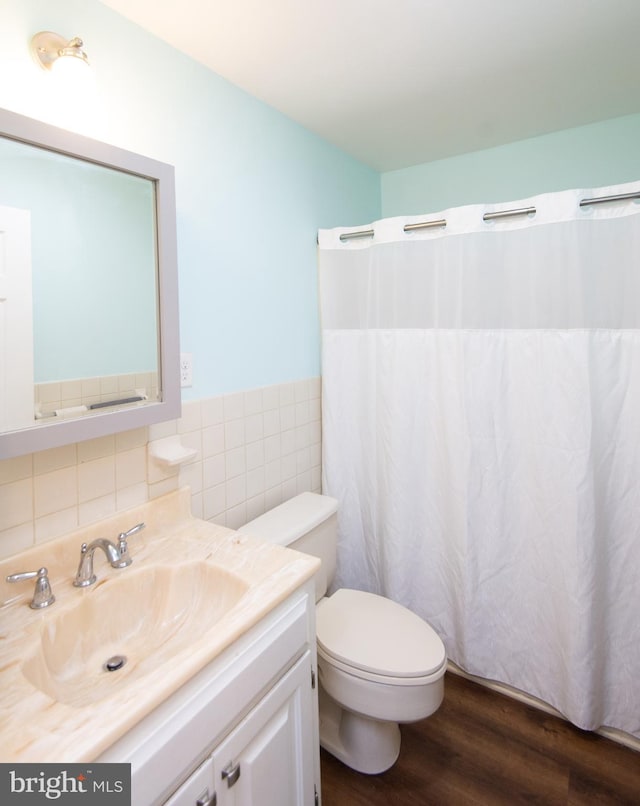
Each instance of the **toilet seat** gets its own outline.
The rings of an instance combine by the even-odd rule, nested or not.
[[[318,646],[318,653],[319,665],[322,670],[323,662],[344,673],[359,680],[394,687],[416,687],[425,686],[436,681],[443,676],[446,670],[446,657],[440,667],[430,675],[417,677],[400,677],[370,672],[342,662],[331,656]]]
[[[363,679],[395,685],[414,686],[429,682],[443,674],[446,663],[446,652],[440,637],[424,620],[401,605],[376,594],[342,588],[331,596],[320,601],[316,610],[318,655],[323,659],[346,672]]]

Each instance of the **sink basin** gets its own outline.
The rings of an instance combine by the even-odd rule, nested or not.
[[[209,562],[194,562],[175,566],[157,566],[139,569],[124,569],[115,576],[100,580],[93,587],[78,591],[79,601],[75,606],[46,621],[35,650],[22,666],[22,673],[31,684],[56,701],[80,707],[116,692],[125,681],[151,673],[162,674],[162,665],[205,634],[241,600],[249,586],[243,579]],[[104,667],[112,658],[117,670],[109,671]]]

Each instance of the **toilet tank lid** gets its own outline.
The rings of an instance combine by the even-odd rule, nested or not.
[[[238,531],[256,537],[281,545],[287,546],[326,520],[337,511],[337,500],[332,497],[308,492],[304,492],[292,498],[241,527]]]

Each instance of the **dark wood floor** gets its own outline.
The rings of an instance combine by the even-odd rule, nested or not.
[[[380,775],[368,776],[351,771],[323,750],[321,755],[323,806],[512,806],[516,804],[541,804],[545,806],[640,805],[640,753],[574,727],[559,719],[447,672],[444,702],[435,715],[421,722],[401,726],[402,744],[399,759],[392,769]]]

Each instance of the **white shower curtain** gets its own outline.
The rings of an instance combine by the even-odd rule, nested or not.
[[[640,191],[639,184],[549,194],[504,205],[462,207],[431,216],[387,219],[371,225],[373,237],[339,239],[355,229],[322,230],[319,234],[323,367],[323,490],[339,500],[338,585],[378,592],[400,602],[429,621],[443,638],[450,659],[470,673],[506,683],[548,702],[581,728],[616,727],[640,738],[640,204],[637,200],[580,206],[580,199]],[[483,222],[484,212],[531,206],[537,212]],[[404,231],[405,224],[444,218],[447,227]]]

